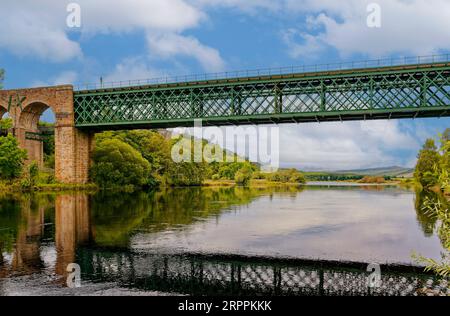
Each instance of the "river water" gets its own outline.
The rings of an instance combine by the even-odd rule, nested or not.
[[[443,248],[437,232],[439,224],[422,210],[421,203],[424,197],[410,190],[388,186],[361,186],[316,183],[305,187],[253,188],[184,188],[128,194],[40,194],[0,197],[0,295],[105,295],[224,294],[331,294],[367,294],[366,267],[369,263],[382,264],[385,288],[379,290],[379,294],[411,295],[431,277],[422,273],[423,268],[409,267],[415,264],[411,256],[413,251],[430,258],[439,259]],[[74,289],[66,287],[67,267],[71,262],[80,265],[82,286]]]

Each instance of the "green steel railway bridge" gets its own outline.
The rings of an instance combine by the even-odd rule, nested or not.
[[[84,129],[149,128],[164,128],[186,126],[192,126],[194,119],[201,119],[205,125],[296,123],[357,120],[389,119],[450,116],[450,61],[443,62],[380,67],[353,68],[341,70],[295,72],[296,68],[292,68],[291,73],[283,73],[290,68],[281,69],[278,74],[265,74],[265,71],[245,72],[233,74],[224,73],[222,80],[219,75],[214,79],[199,80],[201,76],[194,77],[176,78],[180,82],[170,83],[170,79],[165,83],[147,84],[137,81],[126,87],[96,87],[92,89],[76,91],[74,95],[75,117],[75,126]]]
[[[195,120],[202,120],[202,126],[295,123],[412,118],[445,117],[450,116],[450,54],[433,56],[321,65],[309,67],[296,67],[158,79],[154,80],[132,81],[109,84],[54,87],[0,91],[0,117],[8,110],[14,121],[14,129],[21,145],[27,148],[29,152],[38,153],[37,142],[39,116],[48,108],[52,108],[56,118],[56,175],[59,181],[73,183],[86,182],[88,165],[89,153],[91,136],[97,131],[117,129],[152,129],[193,126]]]

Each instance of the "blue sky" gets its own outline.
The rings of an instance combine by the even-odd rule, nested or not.
[[[450,33],[443,31],[450,29],[450,0],[382,0],[376,1],[354,0],[282,0],[278,1],[260,0],[99,0],[95,1],[85,0],[72,1],[34,0],[13,1],[5,0],[0,3],[0,19],[2,26],[0,37],[0,67],[6,70],[5,88],[32,87],[58,84],[97,83],[102,76],[107,81],[151,78],[160,76],[310,64],[392,57],[450,53]],[[280,126],[281,145],[280,152],[282,165],[310,169],[340,169],[376,167],[391,165],[413,166],[418,149],[427,137],[434,137],[450,125],[450,118],[443,119],[292,125]],[[81,9],[81,28],[69,28],[66,23],[67,5],[72,2],[79,4]],[[367,6],[372,2],[380,6],[381,28],[367,27]]]

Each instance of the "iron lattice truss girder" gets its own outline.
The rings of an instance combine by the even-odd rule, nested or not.
[[[202,119],[204,125],[250,124],[281,123],[375,119],[430,117],[450,116],[450,64],[432,64],[415,67],[383,68],[364,71],[306,74],[297,74],[260,78],[242,78],[234,80],[136,87],[127,88],[76,92],[74,97],[76,126],[80,128],[103,129],[138,128],[162,128],[184,126],[192,126],[194,119]]]

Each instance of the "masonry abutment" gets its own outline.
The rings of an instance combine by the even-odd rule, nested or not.
[[[10,116],[13,121],[13,125],[14,135],[18,140],[20,147],[26,149],[29,157],[29,161],[36,160],[42,167],[43,161],[43,145],[41,141],[27,139],[27,133],[38,133],[38,127],[39,119],[42,114],[47,108],[51,108],[55,116],[55,177],[58,182],[66,184],[83,184],[87,183],[89,179],[88,174],[90,162],[90,155],[92,140],[92,134],[78,130],[75,126],[74,121],[74,108],[73,87],[69,85],[65,86],[12,90],[0,90],[0,113],[5,112],[8,104],[11,104],[11,100],[23,100],[23,102],[13,102],[10,111]]]

